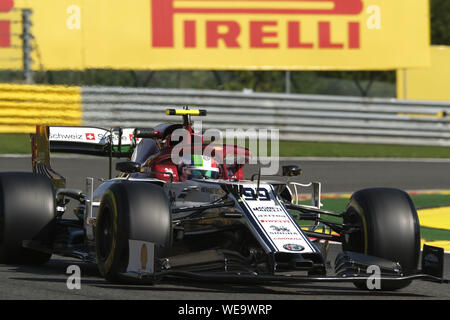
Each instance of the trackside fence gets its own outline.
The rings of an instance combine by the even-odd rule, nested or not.
[[[450,103],[423,101],[407,101],[391,99],[306,95],[232,92],[204,90],[148,89],[113,87],[79,87],[9,84],[0,84],[0,133],[34,133],[36,124],[77,126],[82,125],[109,128],[113,126],[134,127],[151,127],[163,122],[176,122],[180,120],[164,114],[165,109],[185,106],[206,109],[209,116],[194,118],[202,121],[202,129],[233,129],[278,129],[282,140],[375,143],[421,145],[450,146]]]
[[[201,120],[203,128],[231,129],[270,128],[279,129],[281,140],[372,143],[450,146],[450,103],[417,101],[406,101],[391,99],[306,95],[232,92],[202,90],[146,89],[111,87],[81,87],[83,114],[83,125],[105,127],[116,126],[139,127],[150,127],[162,122],[180,121],[164,114],[164,109],[173,107],[190,106],[208,110],[208,117],[195,118]]]

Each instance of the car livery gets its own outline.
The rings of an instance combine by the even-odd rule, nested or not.
[[[0,242],[0,263],[45,263],[54,255],[75,257],[97,265],[102,276],[110,282],[153,283],[171,277],[243,283],[259,283],[351,282],[363,290],[371,274],[367,272],[369,266],[377,265],[380,269],[381,290],[403,289],[414,280],[421,280],[448,283],[442,276],[442,249],[424,245],[420,263],[420,227],[415,208],[406,192],[389,188],[373,188],[356,191],[352,196],[344,212],[338,213],[320,209],[320,183],[312,183],[312,205],[297,204],[297,189],[306,186],[289,180],[302,172],[296,164],[282,167],[284,179],[263,180],[260,172],[245,180],[243,169],[251,155],[248,149],[233,145],[206,143],[200,134],[193,131],[191,116],[206,116],[206,110],[167,109],[167,115],[182,116],[182,124],[163,123],[153,128],[111,128],[38,126],[32,137],[32,172],[0,172],[1,212],[0,227],[3,236]],[[109,158],[110,177],[95,188],[93,178],[86,177],[86,190],[69,189],[64,177],[51,168],[50,156],[53,152],[88,154]],[[185,175],[186,163],[174,161],[173,151],[181,146],[195,153],[211,152],[208,156],[200,155],[193,160],[199,175],[194,177]],[[341,243],[343,250],[336,258],[333,271],[328,266],[327,253],[329,241]],[[78,204],[71,219],[67,218],[66,203],[74,199]],[[119,175],[112,178],[112,161],[114,157],[129,158],[116,164]],[[180,142],[174,139],[177,130],[185,130],[187,139]],[[219,175],[202,175],[202,166],[206,163],[205,171],[214,170]],[[230,157],[236,161],[224,161]]]

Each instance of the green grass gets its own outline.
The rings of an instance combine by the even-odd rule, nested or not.
[[[436,207],[450,206],[450,195],[430,194],[425,194],[421,195],[412,195],[411,198],[417,210]],[[436,241],[441,240],[450,240],[450,230],[421,227],[421,237],[427,240],[432,240]],[[345,210],[348,200],[347,198],[336,198],[338,199],[329,198],[327,199],[322,199],[321,201],[323,205],[322,209],[334,212],[341,213]],[[340,218],[324,217],[327,220],[333,222],[340,222]],[[310,205],[310,201],[302,201],[299,203]],[[309,223],[304,220],[301,224],[307,225]]]
[[[0,154],[24,154],[31,153],[31,147],[29,134],[0,134]]]
[[[431,241],[449,241],[450,239],[450,231],[448,230],[442,229],[438,229],[423,227],[421,227],[421,238]]]
[[[307,157],[311,156],[318,157],[358,157],[365,158],[369,157],[398,158],[450,158],[450,148],[446,147],[430,146],[417,146],[395,145],[371,144],[341,143],[319,142],[306,142],[280,141],[280,157],[291,157],[302,156]]]
[[[293,141],[279,141],[279,157],[347,157],[370,158],[450,158],[450,148],[438,146],[417,146],[401,145],[379,144],[319,142]],[[255,142],[251,143],[246,139],[245,146],[250,148],[251,152],[255,155],[257,155]],[[269,140],[266,146],[268,156],[272,155],[271,150],[271,144]],[[242,145],[242,141],[235,139],[234,143]],[[258,156],[262,156],[260,153]]]
[[[422,209],[438,207],[450,206],[450,195],[432,194],[426,194],[424,195],[412,195],[411,197],[417,209]]]
[[[279,155],[282,157],[358,157],[365,158],[369,157],[398,158],[450,158],[450,148],[446,147],[428,146],[415,146],[393,145],[345,143],[313,142],[280,141],[279,148]],[[12,153],[23,154],[30,153],[29,134],[0,134],[0,154],[8,154]],[[267,148],[270,153],[270,144]]]
[[[411,195],[411,200],[412,198],[414,204],[417,209],[421,209],[437,207],[450,206],[450,195],[434,194],[422,194],[420,195]],[[348,199],[344,198],[339,198],[335,199],[331,198],[321,199],[323,205],[322,209],[335,212],[343,212],[348,201]],[[302,201],[302,203],[310,205],[310,201]]]

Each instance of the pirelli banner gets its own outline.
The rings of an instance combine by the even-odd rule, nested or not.
[[[431,65],[427,68],[419,68],[399,70],[397,72],[397,99],[421,100],[444,101],[450,101],[449,78],[450,80],[450,46],[431,46]]]
[[[33,32],[39,53],[34,64],[46,70],[59,69],[111,68],[120,69],[213,69],[348,70],[381,70],[430,66],[429,43],[429,0],[199,0],[41,0],[37,1],[15,0],[15,7],[30,7],[33,11]]]

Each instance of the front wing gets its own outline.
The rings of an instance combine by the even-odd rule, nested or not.
[[[449,284],[449,280],[442,277],[443,265],[443,252],[437,248],[429,246],[424,247],[421,270],[413,274],[405,275],[397,268],[398,264],[390,261],[357,253],[343,252],[336,257],[335,268],[336,274],[331,276],[322,275],[318,276],[310,275],[282,274],[260,274],[253,272],[232,271],[230,259],[218,252],[214,253],[210,250],[203,252],[195,253],[197,260],[192,260],[192,253],[182,257],[154,259],[154,244],[149,242],[129,240],[129,261],[127,271],[121,275],[127,278],[141,281],[143,283],[151,283],[167,278],[177,278],[241,284],[273,284],[280,283],[293,284],[316,283],[350,283],[361,282],[372,283],[378,281],[400,282],[418,280]],[[222,271],[218,271],[217,266],[221,264]],[[200,255],[204,255],[203,259],[197,259]],[[368,271],[378,269],[378,273]],[[210,272],[208,269],[208,265],[212,267]]]

